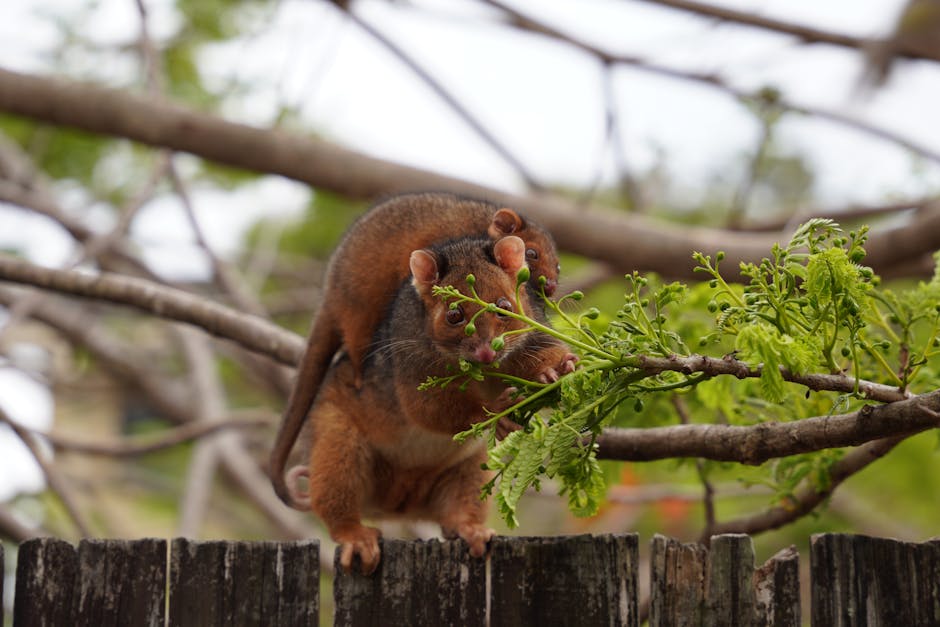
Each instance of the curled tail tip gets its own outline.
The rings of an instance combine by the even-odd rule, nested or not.
[[[297,465],[287,471],[286,475],[282,475],[283,479],[281,482],[285,494],[278,494],[282,501],[289,506],[300,511],[311,511],[309,491],[302,491],[297,484],[298,479],[307,479],[309,482],[309,471],[307,467],[303,465]]]

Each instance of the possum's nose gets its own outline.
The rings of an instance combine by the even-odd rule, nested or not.
[[[485,364],[489,364],[496,360],[496,352],[489,344],[481,344],[474,352],[474,361]]]
[[[556,291],[557,287],[557,281],[553,279],[548,279],[546,276],[546,280],[543,288],[546,296],[552,296],[555,291]]]

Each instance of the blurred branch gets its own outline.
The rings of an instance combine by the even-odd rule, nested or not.
[[[131,388],[140,392],[146,400],[164,415],[180,423],[190,423],[194,418],[192,403],[176,386],[171,386],[154,372],[152,360],[146,362],[133,359],[135,352],[103,331],[100,326],[93,324],[85,311],[74,303],[68,301],[42,302],[31,315],[61,332],[77,345],[84,346],[111,375]],[[303,515],[284,506],[271,489],[269,481],[260,470],[258,462],[246,452],[239,441],[233,446],[222,447],[221,459],[227,473],[246,495],[285,537],[296,539],[308,538],[321,535],[317,529],[308,523]],[[0,304],[7,304],[20,296],[19,291],[0,286]],[[321,549],[321,556],[328,567],[332,560],[325,545]],[[304,341],[295,335],[298,359]]]
[[[72,217],[60,207],[51,189],[51,184],[39,174],[28,156],[15,144],[0,137],[0,201],[24,208],[47,217],[64,229],[74,240],[85,245],[87,249],[94,252],[86,257],[97,257],[101,266],[108,269],[130,268],[144,276],[153,276],[130,251],[123,240],[98,235],[82,222]],[[141,190],[142,197],[149,184]],[[97,242],[93,247],[91,242]]]
[[[64,299],[55,299],[42,302],[31,311],[31,316],[59,332],[72,343],[87,348],[99,363],[113,375],[121,384],[144,395],[158,411],[172,421],[179,423],[185,422],[189,414],[189,409],[183,401],[185,397],[180,386],[162,377],[154,366],[154,358],[137,347],[129,346],[104,329],[87,306]],[[8,306],[24,295],[22,291],[0,285],[0,305]]]
[[[223,430],[234,429],[254,429],[272,427],[276,422],[276,417],[271,418],[219,419],[197,422],[191,422],[165,431],[156,436],[148,436],[132,437],[109,441],[102,441],[99,437],[93,441],[80,439],[70,434],[55,432],[36,432],[36,434],[47,440],[56,450],[85,455],[103,456],[115,458],[133,458],[160,451],[211,435]]]
[[[214,335],[232,340],[246,348],[265,355],[281,363],[292,366],[299,360],[304,343],[300,337],[262,318],[241,313],[198,296],[175,288],[160,285],[143,279],[106,273],[95,275],[74,271],[58,270],[40,267],[5,255],[0,255],[0,279],[49,289],[78,296],[131,306],[160,317],[191,323]]]
[[[873,40],[810,27],[758,15],[754,13],[686,0],[637,0],[639,1],[662,6],[719,20],[758,28],[796,37],[805,43],[820,43],[849,48],[864,52],[872,45]],[[901,46],[896,53],[909,58],[940,61],[940,49],[933,51],[917,47]]]
[[[191,328],[181,326],[177,328],[183,355],[188,366],[187,377],[194,409],[193,424],[201,424],[219,419],[226,411],[226,401],[224,391],[216,371],[216,365],[210,343],[206,336]],[[221,437],[215,434],[198,440],[192,452],[186,474],[186,483],[178,510],[177,534],[184,537],[197,537],[208,510],[216,470],[219,464]]]
[[[21,543],[32,538],[49,535],[45,530],[28,527],[21,523],[7,508],[0,505],[0,537],[5,538],[16,543]]]
[[[4,410],[0,407],[0,422],[7,424],[29,450],[44,474],[48,488],[56,495],[64,507],[68,515],[82,537],[86,538],[91,536],[91,528],[74,496],[79,492],[73,488],[52,463],[33,434],[13,420],[9,416]]]
[[[715,523],[715,489],[708,476],[704,461],[700,459],[695,460],[696,471],[703,488],[702,501],[705,517],[705,524],[706,528],[712,527]],[[672,394],[671,401],[679,417],[682,425],[687,425],[692,424],[691,416],[687,405],[683,397],[677,394]]]
[[[406,66],[423,82],[486,143],[510,165],[525,182],[530,189],[540,190],[544,188],[517,156],[492,133],[453,95],[437,80],[412,56],[381,32],[351,10],[346,4],[333,3],[343,10],[354,23],[373,38]]]
[[[878,205],[851,205],[844,207],[827,209],[823,208],[803,210],[793,215],[780,218],[757,221],[749,221],[742,226],[742,230],[753,232],[776,232],[793,230],[800,224],[812,218],[831,218],[842,224],[849,222],[864,221],[873,218],[887,217],[901,212],[926,208],[935,203],[940,203],[940,198],[933,196],[920,198]]]
[[[686,71],[659,65],[635,56],[612,54],[584,41],[565,34],[550,26],[522,14],[499,0],[480,0],[484,3],[500,9],[510,15],[515,26],[558,40],[595,56],[605,64],[623,64],[641,71],[679,80],[694,82],[715,88],[741,100],[761,100],[765,97],[760,93],[733,87],[717,74]],[[773,104],[781,109],[794,113],[817,117],[842,126],[886,140],[934,162],[940,163],[940,152],[876,125],[829,110],[799,105],[785,101],[779,94],[775,94]]]
[[[142,186],[119,212],[119,218],[116,225],[107,233],[80,240],[81,247],[65,265],[65,269],[72,269],[87,261],[96,259],[107,251],[118,248],[117,244],[124,240],[131,222],[145,203],[152,198],[159,180],[163,177],[170,165],[168,157],[165,153],[161,153],[150,174]],[[17,301],[10,309],[10,315],[4,327],[0,328],[0,339],[4,332],[29,315],[30,310],[35,307],[38,300],[44,298],[43,294],[37,292]]]
[[[523,211],[552,231],[560,248],[628,270],[654,271],[671,278],[697,278],[689,251],[726,251],[726,264],[735,267],[742,261],[759,262],[776,240],[787,237],[738,233],[728,230],[674,226],[639,215],[599,210],[577,212],[577,204],[552,195],[513,195],[484,186],[370,157],[318,139],[237,124],[170,104],[162,104],[132,93],[55,79],[35,77],[0,69],[0,110],[50,123],[119,136],[157,146],[167,146],[232,166],[282,175],[353,198],[370,198],[405,191],[436,189],[482,197]],[[867,262],[882,274],[888,265],[919,256],[940,247],[940,215],[927,225],[871,234]],[[909,237],[911,241],[897,247],[896,239]],[[893,245],[878,248],[882,239]]]
[[[826,488],[819,489],[807,481],[802,489],[790,500],[783,505],[770,508],[757,514],[717,524],[703,533],[700,542],[707,543],[709,536],[730,533],[739,533],[756,534],[775,529],[790,523],[810,513],[836,490],[846,479],[862,470],[888,453],[911,434],[907,434],[873,441],[857,448],[832,465],[829,470]]]
[[[214,282],[239,310],[267,319],[269,315],[265,307],[231,264],[223,260],[213,251],[206,238],[197,218],[189,190],[171,158],[168,173],[174,189],[181,202],[197,243],[210,262]],[[292,379],[290,373],[282,367],[273,367],[269,364],[260,362],[255,354],[243,353],[236,358],[253,372],[261,377],[278,392],[287,393],[292,389]]]

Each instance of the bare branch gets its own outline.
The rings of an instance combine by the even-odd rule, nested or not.
[[[58,497],[75,526],[82,537],[91,537],[91,528],[89,523],[74,497],[77,492],[68,482],[51,462],[39,443],[30,431],[24,428],[16,422],[0,407],[0,422],[7,424],[27,447],[44,474],[48,488]]]
[[[708,536],[731,533],[745,533],[753,535],[778,528],[795,521],[811,512],[835,491],[837,487],[849,477],[862,470],[885,455],[901,442],[909,436],[901,435],[870,442],[850,452],[830,468],[827,488],[819,490],[811,485],[806,485],[799,491],[794,499],[781,506],[773,507],[761,513],[717,524],[707,531]],[[707,537],[703,537],[700,541],[707,542]]]
[[[627,461],[647,461],[680,457],[693,457],[758,465],[770,459],[840,447],[855,446],[888,437],[904,437],[940,426],[940,390],[883,406],[868,406],[851,413],[810,418],[787,423],[770,422],[747,426],[699,424],[637,429],[607,428],[598,439],[598,458]]]
[[[267,418],[221,419],[188,423],[163,432],[158,436],[124,438],[108,441],[97,438],[93,441],[81,439],[73,435],[56,432],[35,432],[48,441],[57,450],[86,455],[103,456],[114,458],[133,458],[167,449],[229,429],[254,429],[272,427],[276,422],[275,417]]]
[[[7,508],[0,506],[0,537],[8,539],[16,543],[21,543],[32,538],[49,535],[45,530],[28,527],[18,520]]]
[[[588,43],[565,34],[546,24],[525,16],[499,0],[481,0],[485,3],[503,10],[512,17],[517,26],[564,42],[597,57],[605,63],[627,65],[641,71],[669,78],[697,83],[717,89],[737,98],[746,100],[760,98],[759,94],[737,88],[729,84],[719,76],[714,74],[684,71],[660,65],[638,57],[612,54]],[[787,101],[780,97],[775,97],[774,104],[782,109],[795,113],[818,117],[833,123],[889,141],[932,161],[940,162],[940,153],[924,145],[872,124],[834,111],[794,104]]]
[[[347,7],[342,7],[346,14],[356,25],[371,36],[404,64],[471,128],[474,132],[510,165],[525,182],[530,189],[543,189],[543,187],[520,159],[476,118],[467,108],[408,53],[376,28]]]
[[[190,412],[183,399],[183,389],[163,379],[153,369],[154,362],[146,354],[142,356],[103,328],[88,308],[64,299],[55,299],[42,302],[35,307],[31,316],[56,330],[74,344],[85,347],[94,354],[96,360],[114,376],[117,381],[130,388],[141,392],[161,414],[176,422],[185,422]],[[22,297],[22,291],[0,285],[0,304],[7,306]]]
[[[639,215],[593,209],[590,213],[578,212],[576,204],[551,195],[521,196],[373,158],[317,139],[236,124],[169,104],[163,104],[131,93],[48,78],[40,78],[0,69],[0,110],[59,125],[119,136],[157,146],[166,146],[232,166],[279,174],[354,198],[370,198],[405,191],[437,189],[487,198],[523,211],[549,229],[562,249],[606,262],[619,269],[653,271],[669,277],[696,278],[689,251],[725,251],[728,265],[734,267],[742,261],[758,262],[780,237],[738,233],[726,230],[670,225]],[[884,266],[934,251],[940,244],[940,215],[915,228],[907,226],[871,235],[867,263],[880,273]],[[917,245],[896,246],[896,240],[908,238]],[[883,238],[891,246],[879,246]]]
[[[716,358],[699,355],[684,357],[675,355],[670,357],[636,356],[636,367],[649,375],[667,371],[681,372],[685,374],[702,373],[708,376],[730,375],[740,379],[761,377],[762,367],[752,367],[741,361],[730,357]],[[846,393],[854,393],[856,389],[856,379],[840,375],[815,373],[800,375],[781,368],[781,375],[787,381],[805,386],[813,391],[830,391]],[[911,398],[911,394],[901,391],[896,387],[863,380],[858,380],[858,393],[864,398],[881,402],[892,402]]]
[[[159,285],[147,280],[107,273],[92,275],[77,272],[44,268],[4,255],[0,255],[0,279],[31,285],[87,298],[93,298],[113,303],[131,306],[161,317],[194,324],[214,335],[232,340],[246,348],[268,356],[284,364],[294,366],[299,359],[304,345],[301,338],[259,317],[240,313],[206,299],[178,289]]]
[[[688,0],[639,0],[639,1],[663,6],[727,22],[735,23],[793,36],[806,43],[820,43],[855,49],[863,53],[872,45],[873,40],[810,27],[793,23],[761,16],[751,12],[746,12]],[[902,45],[896,54],[910,58],[940,61],[940,50],[936,51]]]
[[[705,516],[705,525],[708,529],[715,524],[715,489],[708,477],[704,462],[700,459],[696,459],[695,462],[697,474],[702,485],[703,489],[702,500]],[[680,417],[681,424],[686,425],[691,424],[691,416],[687,405],[683,397],[673,394],[671,399],[672,403]]]

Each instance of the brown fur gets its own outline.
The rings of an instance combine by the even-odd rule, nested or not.
[[[473,319],[477,331],[468,337],[464,326],[480,308],[471,304],[461,304],[462,316],[453,313],[441,298],[432,294],[433,285],[452,285],[469,294],[464,278],[472,272],[477,292],[485,302],[514,301],[516,274],[525,262],[523,242],[512,235],[493,243],[487,239],[466,238],[411,254],[412,283],[401,288],[378,334],[379,346],[366,362],[360,387],[351,361],[344,357],[331,367],[314,405],[309,423],[310,466],[293,468],[288,475],[293,485],[300,476],[308,478],[309,490],[303,494],[293,486],[294,507],[313,510],[325,523],[334,539],[341,544],[341,565],[348,570],[357,555],[365,573],[373,572],[379,561],[378,530],[362,525],[363,516],[423,518],[439,522],[445,537],[463,537],[474,556],[482,556],[493,531],[485,526],[486,505],[478,493],[488,478],[481,465],[486,459],[485,443],[475,438],[459,444],[451,438],[485,417],[485,410],[501,410],[510,402],[504,386],[494,379],[471,382],[464,391],[456,385],[424,391],[416,389],[429,376],[447,376],[459,358],[472,359],[490,351],[506,371],[532,379],[570,371],[575,359],[563,344],[545,336],[540,341],[538,359],[526,354],[527,339],[522,335],[509,336],[502,350],[492,351],[492,338],[522,326],[520,322],[488,312]],[[532,305],[524,291],[519,305],[526,309]]]
[[[546,277],[545,289],[549,296],[557,284],[559,265],[553,241],[544,229],[524,219],[515,212],[483,201],[468,199],[444,193],[423,193],[397,196],[379,204],[354,223],[334,253],[327,272],[321,306],[314,320],[291,394],[270,455],[269,471],[275,491],[286,504],[291,501],[284,474],[288,458],[331,362],[341,345],[345,348],[352,366],[355,383],[361,383],[362,365],[368,354],[373,337],[402,281],[409,276],[409,253],[447,239],[471,235],[487,235],[494,240],[512,233],[525,241],[525,257],[532,273],[530,283],[537,288],[540,275]]]

